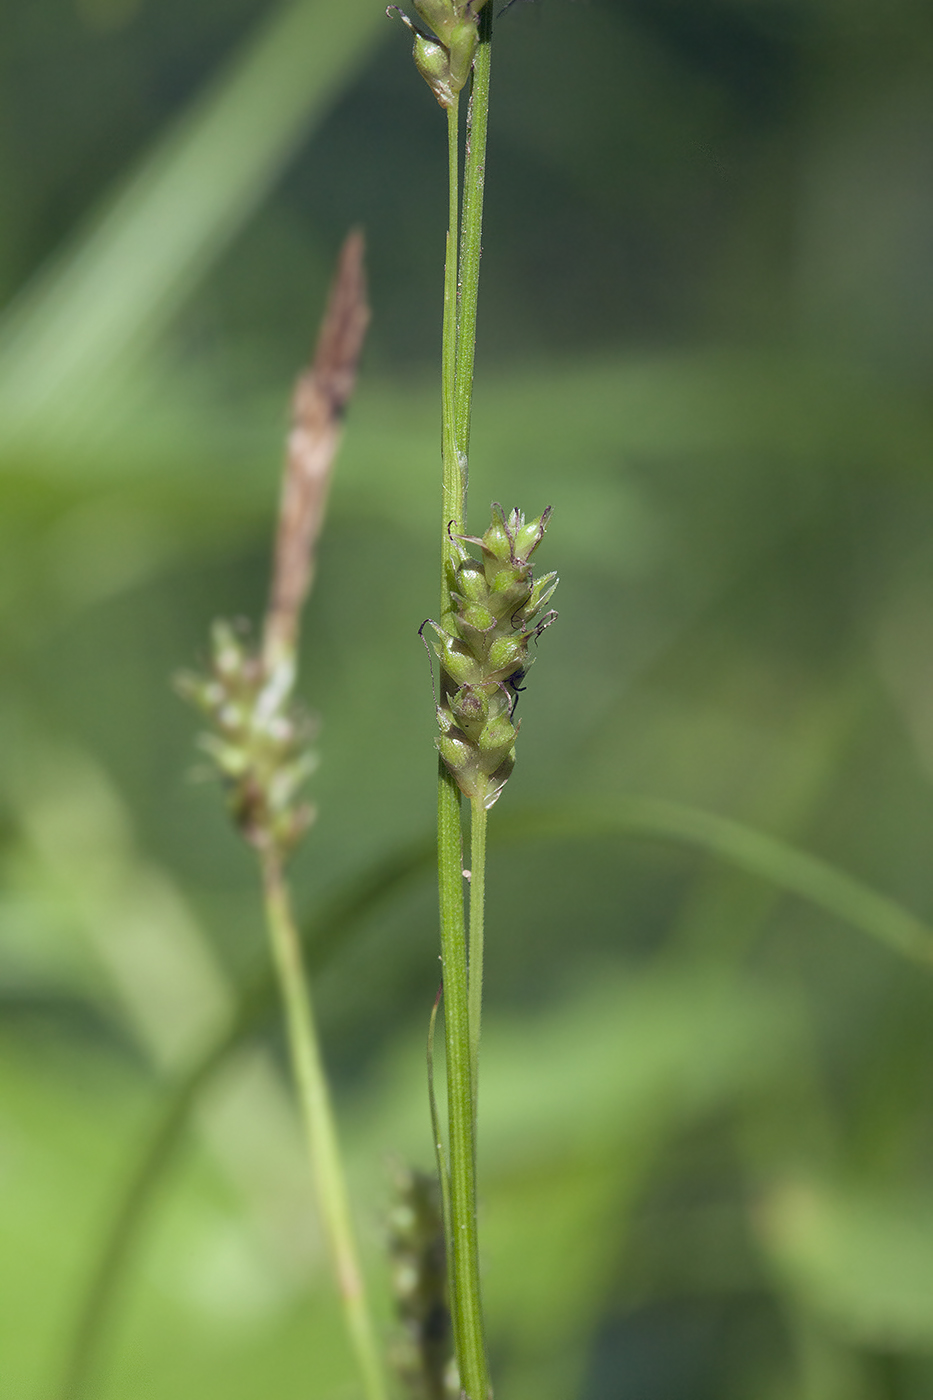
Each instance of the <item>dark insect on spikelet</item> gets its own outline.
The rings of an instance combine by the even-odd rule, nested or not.
[[[451,1324],[448,1303],[444,1237],[439,1186],[435,1177],[416,1170],[403,1168],[396,1173],[395,1200],[389,1214],[388,1245],[392,1268],[392,1285],[402,1331],[392,1348],[392,1361],[412,1400],[453,1400],[461,1394],[453,1356]]]
[[[439,624],[431,622],[437,637],[434,647],[441,666],[441,698],[436,710],[441,736],[437,743],[442,758],[464,794],[490,808],[497,799],[515,764],[514,744],[519,725],[512,722],[519,691],[534,659],[528,647],[558,615],[554,610],[541,614],[557,586],[558,576],[553,572],[534,582],[531,557],[543,538],[551,509],[528,523],[516,508],[508,516],[496,502],[490,526],[481,537],[453,537],[458,551],[450,582],[453,612]],[[468,543],[480,548],[482,560],[472,557],[465,548]]]

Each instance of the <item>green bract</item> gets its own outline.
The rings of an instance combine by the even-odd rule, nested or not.
[[[418,70],[431,88],[440,105],[446,108],[453,106],[457,95],[467,82],[478,42],[478,15],[488,0],[413,0],[415,11],[428,30],[413,22],[396,6],[390,6],[387,12],[395,11],[414,34],[414,60]]]
[[[534,621],[551,597],[558,581],[554,572],[535,582],[530,559],[544,535],[551,509],[527,524],[517,508],[508,517],[499,503],[494,505],[491,525],[483,537],[454,537],[458,555],[451,581],[452,612],[442,625],[431,622],[438,637],[434,645],[441,667],[441,698],[436,710],[441,734],[436,745],[463,794],[489,808],[496,801],[515,764],[514,743],[519,727],[511,721],[522,682],[533,660],[528,647],[558,614],[552,610]],[[468,543],[480,548],[482,560],[472,557],[464,547]]]

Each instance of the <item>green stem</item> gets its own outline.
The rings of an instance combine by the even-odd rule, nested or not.
[[[461,1384],[468,1400],[487,1400],[488,1386],[480,1287],[476,1211],[474,1125],[463,886],[459,790],[443,763],[439,764],[438,849],[441,948],[444,985],[444,1011],[448,1098],[451,1239],[448,1243],[448,1274]]]
[[[337,1139],[336,1126],[320,1051],[298,934],[280,856],[274,851],[265,851],[262,858],[265,909],[274,960],[285,1010],[289,1045],[320,1212],[333,1259],[346,1325],[364,1384],[367,1400],[388,1400],[376,1338],[369,1311],[352,1227],[347,1187]]]
[[[481,1302],[476,1214],[474,1119],[464,904],[460,790],[443,763],[439,762],[438,795],[438,874],[448,1096],[450,1186],[448,1256],[449,1289],[461,1385],[468,1400],[487,1400],[489,1389]],[[457,368],[459,355],[458,312],[459,136],[458,105],[448,108],[449,207],[442,344],[442,441],[443,465],[442,564],[440,612],[442,624],[452,613],[451,590],[456,547],[451,535],[463,534],[466,517],[466,461],[456,434]]]
[[[214,1073],[246,1039],[267,1023],[278,1000],[274,971],[264,968],[237,992],[237,1012],[233,1023],[193,1062],[170,1091],[131,1170],[91,1268],[88,1283],[76,1311],[75,1323],[54,1394],[57,1400],[75,1400],[89,1389],[91,1375],[118,1297],[125,1293],[125,1276],[155,1194],[179,1148],[193,1103]],[[428,871],[437,859],[434,837],[353,876],[344,888],[306,927],[302,939],[307,965],[315,973],[324,968],[349,935],[379,903]]]
[[[481,1024],[484,934],[485,873],[487,811],[482,796],[471,800],[471,876],[470,887],[468,996],[474,1127],[475,1137],[478,1088],[478,1060]]]
[[[465,459],[469,450],[479,277],[482,248],[482,227],[491,61],[491,43],[494,0],[489,0],[481,14],[479,43],[474,61],[472,88],[468,111],[464,179],[463,213],[461,235],[455,406],[455,432],[457,449]]]
[[[444,626],[452,610],[450,595],[455,545],[450,536],[464,533],[466,502],[466,484],[456,440],[455,420],[456,367],[458,350],[457,327],[458,265],[457,230],[459,215],[459,106],[457,100],[448,110],[449,213],[446,247],[442,344],[442,451],[443,473],[442,502],[441,622]]]

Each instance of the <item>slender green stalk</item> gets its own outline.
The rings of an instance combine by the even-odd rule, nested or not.
[[[193,1105],[204,1086],[252,1034],[267,1024],[280,1002],[274,971],[265,967],[237,991],[237,1011],[232,1025],[210,1044],[171,1087],[119,1196],[77,1309],[71,1339],[64,1356],[59,1381],[53,1393],[57,1400],[75,1400],[86,1392],[117,1299],[125,1292],[124,1281],[156,1191],[179,1150]],[[306,965],[313,974],[321,970],[378,904],[430,870],[436,861],[436,842],[432,837],[359,873],[305,926],[302,937]]]
[[[461,238],[455,407],[455,432],[458,451],[466,456],[469,450],[479,275],[482,246],[482,226],[491,61],[493,10],[493,0],[480,12],[479,43],[474,61],[472,87],[468,110]]]
[[[280,854],[271,848],[261,853],[265,907],[273,955],[285,1009],[289,1045],[323,1224],[333,1258],[347,1329],[363,1379],[367,1400],[388,1400],[377,1341],[370,1316],[353,1233],[346,1181],[339,1149],[335,1121],[320,1051],[303,962],[300,937],[293,916]]]
[[[457,329],[458,269],[457,232],[459,213],[459,102],[457,98],[447,110],[448,130],[449,213],[445,265],[443,330],[442,335],[442,451],[443,473],[442,506],[441,620],[448,617],[452,609],[450,596],[452,560],[454,547],[451,534],[464,533],[466,504],[466,482],[457,445],[455,426],[456,367],[458,350]]]
[[[464,910],[459,790],[443,764],[439,765],[438,848],[441,947],[444,984],[444,1010],[448,1095],[451,1236],[448,1261],[451,1299],[461,1384],[469,1400],[486,1400],[488,1386],[480,1289],[476,1207],[473,1098]]]
[[[478,1059],[480,1038],[483,974],[485,876],[487,810],[482,798],[474,798],[471,804],[471,874],[469,908],[469,952],[468,993],[472,1091],[475,1135],[478,1091]]]
[[[464,929],[460,803],[456,782],[442,760],[439,771],[438,850],[447,1047],[451,1177],[450,1286],[461,1381],[467,1400],[486,1400],[489,1393],[478,1270],[475,1195],[478,1064],[481,1018],[485,886],[486,800],[494,801],[499,789],[483,784],[472,799],[469,971],[467,975]],[[468,115],[455,325],[451,325],[450,278],[453,263],[451,238],[458,201],[454,186],[460,172],[455,151],[456,107],[448,110],[450,146],[450,224],[447,249],[443,375],[444,513],[442,551],[441,628],[448,628],[455,613],[450,594],[456,563],[450,533],[465,533],[467,487],[487,137],[493,3],[487,3],[481,13],[479,39],[473,63],[472,90]],[[460,517],[453,513],[453,491],[460,486]],[[452,369],[449,354],[452,344],[456,355]],[[546,516],[539,522],[542,535]]]
[[[448,1255],[449,1289],[461,1384],[468,1400],[486,1400],[489,1390],[480,1290],[476,1215],[474,1101],[471,1070],[472,1052],[468,998],[460,791],[442,760],[438,763],[438,870],[448,1092],[450,1188]],[[465,457],[456,436],[457,363],[459,355],[457,316],[458,306],[459,138],[458,103],[448,108],[449,206],[442,345],[443,479],[441,618],[450,617],[454,543],[451,536],[464,532],[466,505]]]

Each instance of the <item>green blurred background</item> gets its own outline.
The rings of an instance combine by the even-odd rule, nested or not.
[[[580,829],[491,852],[481,1144],[481,1219],[494,1377],[502,1400],[911,1400],[933,1397],[933,974],[803,900],[678,841],[625,834],[618,806],[637,793],[721,814],[808,849],[922,915],[933,910],[933,412],[933,10],[921,0],[516,0],[497,26],[472,463],[473,527],[492,499],[555,512],[540,562],[561,572],[560,621],[543,639],[523,713],[518,766],[491,826],[540,805],[582,813]],[[335,252],[349,224],[366,226],[374,318],[337,478],[305,640],[304,692],[322,719],[317,824],[294,869],[302,910],[360,887],[364,871],[430,836],[435,767],[429,673],[416,628],[435,605],[439,324],[445,206],[443,120],[377,0],[29,0],[0,14],[0,599],[4,680],[0,697],[0,1394],[7,1400],[54,1400],[78,1310],[135,1160],[186,1069],[223,1029],[263,953],[253,867],[227,826],[216,787],[191,782],[197,722],[171,694],[171,673],[200,659],[212,618],[262,611],[290,382],[309,351]],[[103,1400],[350,1400],[358,1394],[312,1214],[275,1018],[230,1054],[199,1096],[127,1258],[87,1394]],[[424,864],[346,930],[315,984],[383,1329],[392,1327],[383,1244],[394,1159],[430,1163],[422,1040],[438,977],[431,871]]]

